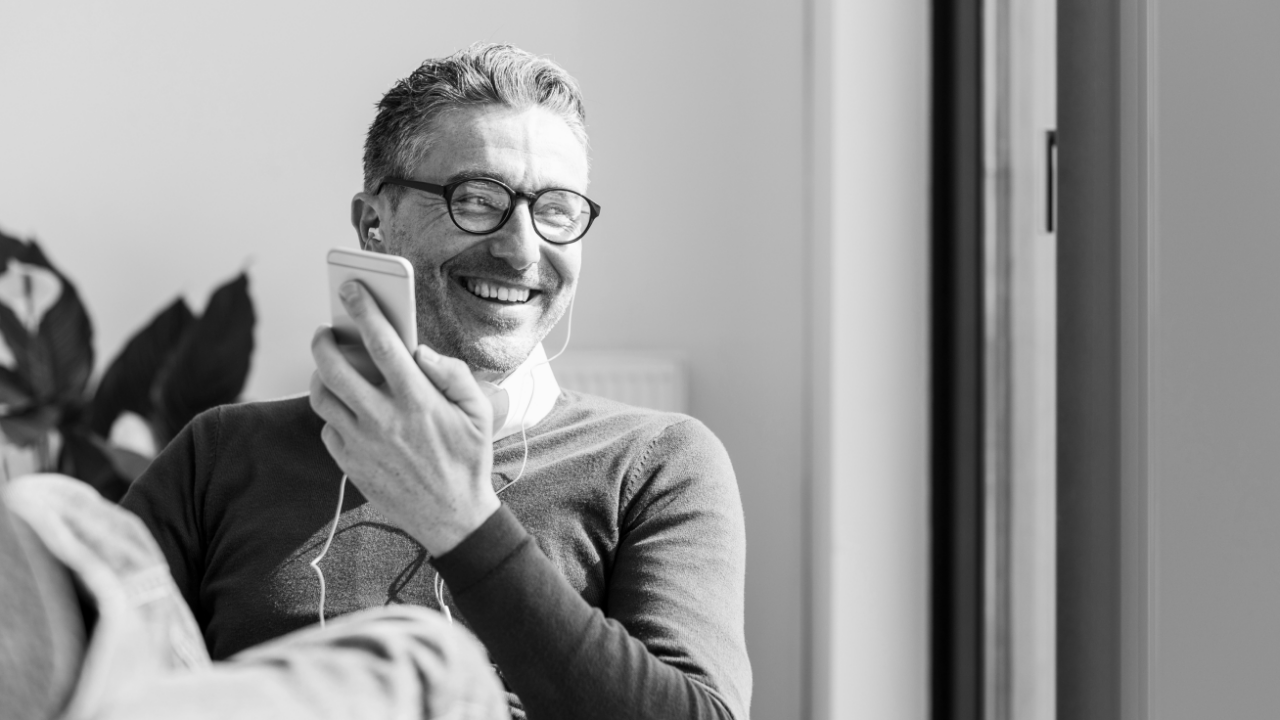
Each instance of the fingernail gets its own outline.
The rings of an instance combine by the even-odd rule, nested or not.
[[[428,362],[435,363],[440,359],[440,355],[435,351],[426,345],[419,345],[417,351],[422,358],[423,359]]]
[[[358,294],[358,289],[355,281],[347,281],[340,286],[339,291],[340,298],[345,302],[349,303],[355,300]]]

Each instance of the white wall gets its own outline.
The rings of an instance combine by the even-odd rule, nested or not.
[[[1276,560],[1280,542],[1280,382],[1276,381],[1280,348],[1279,236],[1276,209],[1280,194],[1280,87],[1275,80],[1280,61],[1280,4],[1251,0],[1202,3],[1189,0],[1152,2],[1153,151],[1153,221],[1150,409],[1151,500],[1150,717],[1165,720],[1276,717],[1280,710],[1280,561]]]
[[[898,0],[888,3],[817,0],[812,18],[811,169],[814,191],[813,251],[811,257],[811,403],[813,596],[811,704],[814,719],[872,718],[922,720],[928,715],[928,484],[929,4],[924,0]]]
[[[259,314],[258,347],[247,395],[264,398],[305,389],[311,367],[307,340],[325,319],[323,250],[355,241],[347,219],[350,196],[359,188],[362,137],[381,93],[426,57],[445,54],[476,40],[504,40],[556,59],[580,79],[587,98],[594,167],[592,194],[605,208],[585,245],[586,267],[575,319],[575,347],[682,350],[691,362],[691,408],[725,441],[739,475],[748,526],[747,635],[757,678],[753,717],[799,718],[802,698],[802,502],[806,275],[803,200],[804,7],[801,1],[594,3],[583,0],[550,0],[542,3],[272,2],[175,3],[156,0],[17,3],[5,8],[0,34],[0,228],[40,239],[53,259],[78,283],[95,321],[99,354],[112,356],[129,333],[178,293],[188,293],[197,309],[213,285],[247,265]],[[900,532],[893,530],[847,559],[885,570]],[[867,659],[898,641],[879,631],[849,638],[867,645]],[[885,314],[904,312],[892,292],[874,300]],[[898,239],[855,234],[863,248]],[[897,426],[868,422],[860,433],[895,432]],[[853,278],[892,291],[870,273]],[[867,609],[890,607],[899,596],[890,594]],[[862,482],[888,483],[890,476],[858,475]],[[888,515],[857,522],[893,523]],[[893,119],[877,113],[876,129]],[[677,192],[697,201],[671,202]],[[857,353],[867,341],[849,338]]]

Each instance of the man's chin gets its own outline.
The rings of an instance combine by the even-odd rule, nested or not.
[[[455,357],[466,363],[473,373],[489,375],[504,376],[517,368],[527,359],[554,324],[545,327],[543,322],[514,322],[504,328],[492,322],[482,322],[470,317],[444,316],[433,313],[433,323],[425,323],[420,328],[420,335],[431,338],[431,346],[441,353]],[[420,310],[419,317],[423,318],[427,313]]]
[[[500,376],[505,376],[521,365],[528,357],[537,345],[536,341],[513,342],[507,338],[496,342],[491,339],[483,339],[478,342],[468,344],[460,348],[457,356],[469,366],[473,373]]]

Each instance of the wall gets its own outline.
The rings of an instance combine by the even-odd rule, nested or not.
[[[1280,260],[1275,208],[1280,195],[1280,145],[1274,135],[1280,123],[1280,86],[1274,81],[1280,55],[1274,32],[1280,25],[1280,5],[1264,0],[1227,0],[1210,4],[1188,0],[1165,0],[1147,5],[1152,11],[1152,124],[1153,240],[1150,321],[1151,364],[1149,417],[1152,496],[1150,550],[1153,601],[1150,607],[1151,692],[1149,717],[1167,719],[1274,717],[1280,708],[1280,686],[1275,681],[1280,658],[1280,564],[1278,560],[1280,475],[1280,384],[1275,380],[1280,340],[1276,275]]]
[[[865,718],[921,720],[928,715],[928,529],[929,77],[929,3],[919,0],[876,3],[817,0],[811,4],[811,172],[810,341],[811,554],[812,584],[810,715],[814,720]]]
[[[361,143],[378,96],[426,56],[448,53],[475,40],[504,40],[555,58],[579,78],[586,93],[594,163],[592,194],[605,210],[586,242],[584,277],[573,330],[576,348],[681,350],[691,361],[691,410],[723,438],[738,471],[748,525],[747,625],[756,678],[754,717],[799,718],[802,692],[802,512],[805,285],[803,170],[803,4],[765,0],[607,4],[570,0],[535,3],[228,3],[200,4],[131,0],[104,2],[23,3],[5,9],[0,40],[0,227],[40,239],[52,258],[77,282],[95,320],[99,355],[112,356],[130,332],[179,292],[198,308],[214,284],[247,266],[259,315],[257,356],[246,394],[259,399],[304,390],[311,367],[307,340],[325,315],[323,254],[327,247],[355,242],[347,220],[350,197],[359,188]]]

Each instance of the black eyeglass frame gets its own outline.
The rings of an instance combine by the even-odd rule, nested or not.
[[[522,197],[528,200],[528,205],[532,226],[539,237],[548,242],[558,245],[568,245],[583,239],[595,220],[601,214],[601,206],[580,193],[566,188],[551,187],[543,189],[535,193],[522,193],[514,190],[501,181],[486,177],[474,177],[463,179],[444,185],[398,178],[386,178],[379,183],[374,194],[380,194],[385,185],[395,185],[424,191],[439,195],[445,200],[452,222],[461,230],[469,234],[481,236],[491,234],[501,229],[509,220],[516,207],[516,199]],[[481,181],[495,184],[503,188],[509,195],[509,204],[501,219],[492,229],[485,231],[470,230],[462,226],[454,216],[452,198],[455,189],[466,182]],[[572,240],[559,241],[548,238],[539,230],[537,221],[532,215],[532,207],[542,195],[556,191],[571,192],[585,199],[590,209],[588,221],[580,234]]]

